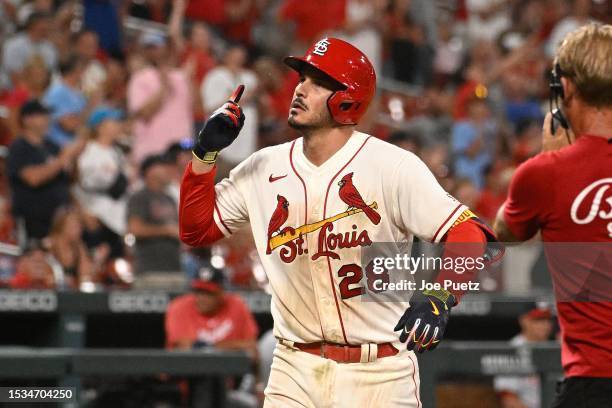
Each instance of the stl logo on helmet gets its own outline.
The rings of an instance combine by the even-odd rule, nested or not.
[[[352,217],[362,212],[373,225],[378,225],[381,220],[376,200],[369,204],[365,202],[352,180],[353,172],[349,172],[338,183],[339,188],[338,193],[342,202],[347,205],[346,210],[317,222],[296,227],[287,226],[283,227],[288,218],[290,203],[283,195],[277,195],[277,205],[270,219],[267,236],[267,254],[271,254],[275,249],[281,247],[279,255],[281,260],[286,263],[292,263],[298,255],[308,254],[308,250],[305,246],[304,236],[313,233],[317,233],[317,250],[314,254],[310,254],[313,261],[323,256],[329,257],[333,259],[340,259],[339,254],[333,250],[363,246],[370,246],[372,242],[366,229],[360,229],[354,223],[351,231],[334,233],[334,222],[346,217]]]
[[[330,43],[327,38],[326,38],[319,41],[315,44],[313,54],[319,55],[320,56],[324,56],[327,51],[328,51],[328,47]]]

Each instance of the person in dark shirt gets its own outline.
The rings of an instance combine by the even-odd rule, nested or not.
[[[143,188],[131,196],[128,203],[127,220],[128,232],[135,237],[135,268],[137,280],[136,285],[142,287],[152,287],[185,286],[185,275],[181,273],[179,256],[180,250],[178,223],[178,210],[176,202],[166,191],[173,177],[172,164],[166,156],[158,155],[146,157],[141,166],[141,173],[145,184]]]
[[[23,220],[27,237],[41,239],[47,235],[55,211],[60,207],[70,202],[70,185],[69,172],[73,163],[82,150],[84,143],[80,140],[61,149],[45,139],[49,126],[49,110],[37,100],[32,100],[25,103],[20,110],[20,120],[23,131],[21,136],[14,141],[9,148],[6,166],[12,197],[12,211],[17,220]]]

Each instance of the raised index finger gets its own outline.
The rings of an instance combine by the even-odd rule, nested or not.
[[[230,102],[232,102],[237,104],[239,101],[244,91],[245,87],[243,84],[240,84],[232,94],[230,97]]]

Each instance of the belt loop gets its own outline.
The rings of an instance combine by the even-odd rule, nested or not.
[[[322,358],[326,358],[325,353],[325,342],[320,342],[320,355]]]
[[[344,361],[342,362],[350,362],[350,353],[348,344],[343,346],[344,352]]]
[[[369,362],[374,362],[377,360],[378,356],[378,344],[372,343],[374,344],[369,344],[370,348],[368,355],[369,359]]]
[[[361,348],[360,363],[367,363],[369,362],[369,358],[370,344],[361,344]]]
[[[293,345],[296,344],[292,341],[281,338],[277,338],[278,342],[283,345],[289,348],[296,350],[299,350]]]

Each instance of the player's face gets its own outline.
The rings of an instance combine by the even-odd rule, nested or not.
[[[300,80],[294,91],[293,100],[289,111],[288,124],[292,127],[299,130],[310,130],[328,127],[334,127],[335,123],[331,116],[327,105],[327,101],[334,91],[334,84],[323,75],[313,70],[305,70],[300,76]]]

